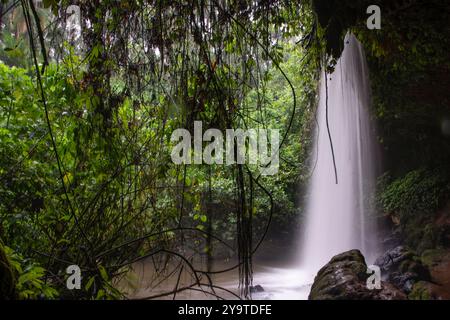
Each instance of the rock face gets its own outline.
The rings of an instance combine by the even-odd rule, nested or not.
[[[422,263],[420,258],[415,253],[403,246],[398,246],[386,252],[376,260],[374,264],[380,267],[383,279],[386,280],[408,294],[413,290],[414,284],[420,281],[426,281],[430,280],[430,274],[427,268]]]
[[[430,272],[430,281],[419,281],[414,284],[412,289],[408,296],[409,299],[414,300],[450,300],[450,251],[447,249],[434,249],[432,250],[428,250],[422,254],[421,259],[423,263],[427,266]]]
[[[402,300],[406,299],[406,295],[401,291],[391,284],[385,282],[381,282],[381,289],[368,289],[366,282],[370,275],[367,272],[367,266],[364,258],[359,250],[351,250],[335,256],[325,266],[321,268],[315,278],[309,297],[310,300]]]

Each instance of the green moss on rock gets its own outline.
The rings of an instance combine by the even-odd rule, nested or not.
[[[379,290],[370,290],[367,286],[366,282],[368,277],[367,266],[364,258],[359,250],[351,250],[335,256],[323,267],[319,271],[314,281],[309,297],[310,300],[370,300],[405,299],[406,297],[402,292],[390,284],[382,283],[382,288]]]
[[[421,256],[421,260],[425,266],[426,265],[428,267],[432,267],[436,264],[440,262],[442,257],[449,252],[448,251],[448,250],[441,248],[437,248],[439,249],[430,249],[423,252]]]
[[[428,283],[424,281],[420,281],[416,283],[415,283],[411,292],[408,296],[408,299],[413,300],[428,300],[433,299],[429,290]]]

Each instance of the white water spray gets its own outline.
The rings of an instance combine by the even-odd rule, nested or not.
[[[375,183],[378,158],[375,145],[375,134],[369,117],[370,97],[370,89],[367,66],[362,46],[353,35],[347,35],[345,42],[345,48],[332,74],[321,78],[319,105],[317,113],[317,133],[315,137],[315,145],[312,163],[313,169],[307,202],[306,219],[302,234],[301,268],[313,275],[336,254],[352,249],[360,249],[370,262],[375,252],[375,229],[367,219],[373,214],[370,198],[373,194]],[[338,182],[336,185],[332,153],[327,126],[327,112],[328,114],[328,125],[333,145]]]
[[[335,255],[351,249],[360,249],[366,258],[368,264],[372,263],[376,255],[376,230],[370,221],[374,212],[370,199],[373,195],[379,159],[377,151],[375,133],[369,117],[370,99],[370,90],[367,67],[363,48],[354,36],[348,35],[345,40],[345,48],[332,74],[321,78],[317,116],[317,127],[312,158],[312,174],[307,198],[306,217],[299,242],[301,246],[300,259],[292,268],[269,268],[254,275],[254,282],[262,285],[266,292],[254,296],[255,299],[307,299],[314,278],[318,271]],[[329,128],[333,144],[338,182],[336,182],[326,118],[327,112]]]

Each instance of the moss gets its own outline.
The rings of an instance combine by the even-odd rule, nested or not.
[[[351,250],[335,256],[323,267],[319,271],[314,280],[309,297],[312,300],[326,300],[330,299],[334,300],[347,299],[359,294],[366,294],[365,290],[359,291],[357,289],[364,286],[359,283],[365,283],[365,281],[368,276],[366,273],[367,268],[364,257],[362,255],[358,250]]]
[[[427,285],[427,282],[423,281],[418,281],[420,282],[415,283],[411,292],[407,297],[411,300],[429,300],[432,298]]]
[[[392,181],[385,186],[378,196],[378,201],[385,212],[398,212],[400,215],[400,219],[407,219],[416,216],[425,216],[434,213],[442,204],[448,196],[448,192],[450,189],[450,179],[448,171],[443,168],[427,169],[429,168],[422,168],[408,172],[403,176]]]
[[[420,253],[424,252],[426,250],[434,248],[438,245],[438,233],[439,233],[437,229],[433,224],[430,223],[425,226],[422,236],[421,240],[416,250]]]
[[[431,267],[440,262],[441,258],[448,252],[446,249],[439,248],[437,249],[431,249],[427,250],[422,253],[421,258],[422,263],[428,267]]]
[[[380,183],[377,201],[379,206],[382,211],[390,213],[394,213],[400,217],[400,229],[407,244],[420,254],[426,250],[438,247],[445,241],[445,232],[435,225],[436,212],[447,202],[450,189],[450,175],[448,170],[439,168],[433,168],[435,169],[423,168],[411,171],[399,178],[389,180],[385,175]]]
[[[407,272],[410,262],[409,260],[404,260],[406,261],[402,261],[399,267],[399,271],[403,273]]]

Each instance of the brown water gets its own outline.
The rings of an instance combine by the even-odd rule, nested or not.
[[[177,286],[183,289],[197,282],[186,263],[180,275],[178,263],[169,263],[163,272],[159,271],[152,259],[148,259],[134,265],[133,270],[121,283],[121,287],[126,287],[129,299],[186,299],[190,300],[211,299],[236,299],[239,294],[238,269],[211,275],[211,282],[217,287],[213,290],[207,285],[209,281],[205,275],[199,274],[200,282],[205,285],[200,286],[195,285],[190,289],[186,289],[174,294],[173,292]],[[286,267],[286,262],[278,259],[256,261],[253,266],[253,285],[261,285],[265,291],[252,294],[252,299],[257,300],[276,299],[307,299],[310,288],[304,273],[297,268]],[[211,270],[222,270],[235,266],[234,262],[216,261],[212,266]],[[196,268],[206,270],[205,263],[196,263]]]

